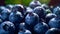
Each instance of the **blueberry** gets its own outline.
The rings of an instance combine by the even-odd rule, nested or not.
[[[9,21],[6,21],[2,23],[1,26],[1,27],[3,30],[4,31],[8,32],[10,34],[14,34],[14,31],[15,27],[13,23]]]
[[[52,28],[60,28],[60,19],[58,18],[52,18],[49,22],[49,26]]]
[[[30,7],[33,9],[38,6],[41,6],[41,4],[38,0],[34,0],[29,4],[29,8]]]
[[[54,18],[55,17],[57,16],[53,13],[48,13],[50,14],[47,14],[45,18],[46,18],[46,23],[49,23],[50,19]]]
[[[26,28],[25,27],[25,23],[20,23],[19,28],[19,30],[25,30]]]
[[[26,7],[26,12],[24,14],[24,19],[25,19],[26,15],[30,12],[34,12],[32,11],[34,10],[29,7]],[[25,21],[25,20],[24,20],[24,21]]]
[[[24,30],[26,31],[19,31],[18,34],[33,34],[28,30]]]
[[[22,14],[23,16],[24,14],[24,10],[25,10],[24,6],[20,4],[16,4],[14,7],[18,10],[16,11],[20,11]],[[13,9],[14,9],[14,8],[13,7]]]
[[[45,34],[45,33],[49,28],[47,24],[43,22],[41,23],[37,23],[39,24],[35,25],[34,30],[36,34]]]
[[[43,18],[41,19],[45,19],[46,12],[45,9],[39,6],[35,8],[34,9],[34,13],[38,14],[40,19]]]
[[[1,19],[4,21],[8,20],[9,16],[11,11],[8,9],[4,9],[1,13]]]
[[[25,18],[26,27],[25,25],[26,29],[27,29],[31,31],[31,32],[35,32],[33,30],[33,28],[39,21],[39,17],[36,13],[30,12],[29,12]]]
[[[23,16],[22,16],[21,12],[17,11],[13,11],[9,16],[9,21],[13,22],[14,24],[18,24],[22,22],[22,20]]]
[[[54,28],[52,28],[48,30],[45,34],[58,34],[56,33],[60,34],[60,29]]]
[[[32,10],[29,6],[28,8],[27,6],[24,18],[24,22],[27,15],[28,14],[31,12],[33,13],[33,8]],[[28,18],[28,17],[27,16],[27,18]]]
[[[25,34],[23,33],[25,32],[22,31],[18,32],[18,34]]]
[[[15,10],[12,12],[11,13],[9,16],[9,21],[13,22],[16,28],[15,29],[15,34],[17,34],[19,29],[19,25],[22,21],[23,23],[23,17],[21,13],[21,12]]]
[[[29,12],[25,18],[25,23],[27,23],[29,25],[36,25],[34,24],[38,23],[39,19],[39,17],[36,13],[30,12]]]
[[[29,7],[25,8],[27,9],[26,12],[27,15],[29,12],[34,12],[32,11],[34,10]]]
[[[27,31],[26,29],[25,34],[33,34],[28,30]]]
[[[54,7],[53,13],[54,13],[58,16],[56,17],[60,17],[60,7],[58,5],[55,9]]]
[[[60,28],[60,7],[58,6],[53,10],[53,14],[54,12],[57,16],[58,17],[52,18],[49,22],[49,26],[52,28]]]

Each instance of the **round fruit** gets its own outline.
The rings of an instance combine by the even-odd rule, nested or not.
[[[55,9],[54,7],[53,14],[54,12],[57,16],[58,17],[59,16],[60,18],[60,7],[58,5]]]
[[[49,23],[50,19],[54,18],[55,16],[56,18],[56,15],[52,13],[48,13],[50,14],[47,14],[45,18],[46,18],[46,23]]]
[[[60,28],[60,18],[59,18],[55,17],[57,18],[52,18],[49,22],[49,26],[52,28]]]
[[[36,25],[34,24],[38,23],[39,19],[39,16],[36,14],[32,12],[29,12],[25,18],[25,23],[27,23],[29,25]]]
[[[1,19],[4,21],[8,20],[9,16],[11,12],[10,10],[5,8],[1,13]]]
[[[45,11],[46,13],[45,9],[39,6],[35,8],[34,9],[34,13],[38,14],[40,19],[43,18],[44,19],[46,14]]]
[[[29,6],[28,8],[27,6],[24,18],[26,17],[29,12],[33,12],[33,8],[32,10]],[[25,21],[25,20],[24,19],[24,21]]]
[[[41,6],[41,4],[38,0],[34,0],[28,5],[33,9],[38,6]]]
[[[33,30],[33,28],[39,21],[39,17],[36,13],[30,12],[29,12],[25,18],[26,28],[27,29],[31,31],[31,32],[35,32]]]
[[[24,14],[24,6],[20,4],[16,4],[13,9],[16,8],[18,12],[19,10],[22,14],[23,16]]]
[[[18,34],[33,34],[28,30],[24,30],[26,31],[19,31]]]
[[[35,25],[34,30],[37,34],[45,34],[45,33],[48,29],[49,28],[47,24],[45,23],[37,23],[39,24]]]
[[[1,26],[1,28],[5,31],[10,33],[8,34],[13,34],[14,32],[15,27],[13,23],[9,21],[6,21],[2,23]]]
[[[19,28],[19,30],[25,30],[25,23],[20,23]]]
[[[6,21],[1,24],[3,29],[6,31],[9,31],[11,29],[9,28],[14,28],[14,24],[13,23],[9,21]]]
[[[32,11],[34,10],[29,7],[26,8],[26,13],[28,14],[30,12],[34,12]]]
[[[48,30],[45,34],[58,34],[56,33],[60,34],[60,29],[54,28],[52,28]]]
[[[13,22],[14,24],[18,24],[22,22],[22,20],[23,16],[22,16],[21,12],[17,11],[14,10],[10,15],[9,17],[9,21]]]

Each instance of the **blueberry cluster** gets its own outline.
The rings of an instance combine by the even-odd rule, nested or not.
[[[60,6],[56,6],[56,7],[51,6],[51,7],[45,4],[41,4],[38,0],[35,0],[31,2],[28,7],[20,4],[11,5],[11,4],[4,6],[0,6],[0,34],[60,34]]]

